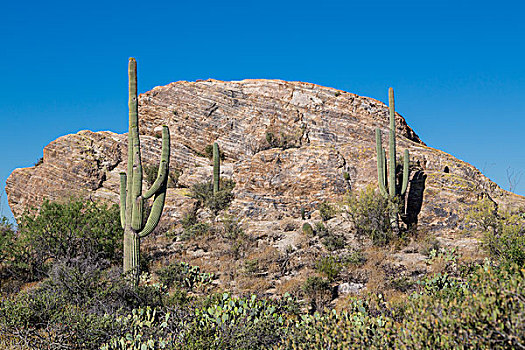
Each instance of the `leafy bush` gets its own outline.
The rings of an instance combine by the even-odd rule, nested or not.
[[[81,309],[77,306],[69,304],[65,295],[49,288],[41,288],[26,292],[22,292],[14,298],[3,300],[0,304],[0,329],[2,334],[18,341],[33,348],[48,349],[69,348],[97,349],[100,344],[108,339],[108,335],[112,334],[114,330],[113,320],[108,316],[91,313]]]
[[[329,235],[330,233],[329,229],[322,223],[324,222],[316,222],[315,225],[314,233],[321,238]]]
[[[341,270],[342,270],[343,264],[336,259],[332,256],[325,256],[315,264],[316,271],[326,276],[330,282],[334,281],[338,276]]]
[[[16,239],[15,232],[13,226],[6,217],[0,217],[0,264],[4,263],[4,260],[13,257],[13,251],[15,244],[15,237]]]
[[[213,192],[213,182],[205,182],[196,184],[192,186],[191,191],[191,197],[198,200],[199,204],[208,208],[216,214],[220,211],[228,207],[233,197],[232,191],[235,186],[235,182],[231,180],[225,179],[221,179],[220,185],[220,189],[215,195]]]
[[[184,262],[179,262],[164,267],[157,271],[157,274],[161,283],[170,288],[174,286],[185,289],[192,290],[193,288],[211,283],[214,278],[214,273],[205,273],[200,271],[200,267],[196,266],[192,266]]]
[[[312,227],[309,223],[304,223],[302,227],[302,231],[305,235],[309,236],[313,236],[314,235],[314,231]]]
[[[523,267],[525,266],[525,218],[519,213],[499,213],[494,202],[486,197],[476,203],[467,215],[467,221],[473,226],[482,232],[483,235],[482,244],[484,248],[492,258],[504,264],[516,264]]]
[[[15,254],[12,267],[24,272],[23,276],[31,280],[46,276],[51,266],[54,261],[68,261],[79,259],[101,260],[105,259],[115,262],[120,261],[121,253],[121,243],[123,233],[120,222],[120,214],[118,206],[114,205],[109,208],[105,205],[89,201],[73,201],[63,204],[45,201],[37,215],[29,213],[25,214],[20,221]]]
[[[306,297],[310,301],[310,306],[313,311],[318,310],[322,310],[327,307],[329,303],[332,299],[332,293],[329,281],[317,276],[312,277],[308,277],[302,287],[302,290]]]
[[[341,349],[356,348],[379,349],[513,349],[520,348],[525,341],[525,270],[515,267],[503,269],[495,268],[489,264],[470,269],[455,279],[441,275],[429,277],[422,285],[431,286],[413,294],[400,309],[383,302],[383,308],[372,308],[369,303],[358,300],[354,302],[347,312],[306,315],[294,320],[290,320],[287,334],[277,349]]]
[[[143,285],[136,288],[111,270],[103,270],[92,261],[79,260],[55,263],[50,272],[50,278],[42,282],[37,288],[0,300],[0,333],[11,339],[18,340],[32,348],[61,349],[65,348],[84,349],[98,349],[102,343],[123,332],[117,320],[121,313],[129,312],[133,309],[141,306],[161,307],[165,296],[159,288]]]
[[[329,203],[324,202],[319,205],[319,207],[320,215],[322,220],[325,221],[326,221],[334,217],[336,213],[335,210]]]
[[[347,200],[348,213],[355,228],[356,235],[359,239],[365,237],[372,240],[373,244],[381,246],[385,245],[392,239],[392,235],[389,217],[389,211],[388,200],[376,192],[373,187],[369,186],[357,194],[350,195]]]
[[[329,235],[324,238],[323,237],[322,243],[329,251],[333,251],[337,250],[342,249],[345,247],[345,241],[344,237],[330,233]]]

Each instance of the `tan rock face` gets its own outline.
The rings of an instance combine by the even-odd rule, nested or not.
[[[203,154],[207,145],[217,141],[226,157],[223,167],[223,176],[233,178],[236,183],[234,200],[229,210],[243,221],[249,233],[269,226],[259,223],[283,220],[287,217],[299,218],[301,206],[312,212],[323,201],[338,202],[347,191],[362,188],[368,184],[376,184],[375,127],[383,128],[385,145],[388,126],[388,107],[376,100],[337,90],[306,83],[271,80],[246,80],[235,82],[208,81],[178,82],[156,88],[139,96],[139,117],[143,162],[157,165],[160,154],[159,125],[169,125],[172,143],[171,166],[182,171],[179,184],[187,187],[211,177],[211,162]],[[127,137],[115,133],[82,131],[76,134],[61,137],[45,147],[43,164],[34,167],[15,170],[8,179],[6,189],[10,206],[16,216],[20,216],[27,208],[40,205],[44,198],[55,200],[72,196],[99,198],[118,204],[119,172],[125,170]],[[500,205],[525,206],[525,199],[502,190],[472,166],[438,150],[426,147],[401,116],[397,114],[398,154],[408,147],[414,166],[425,173],[423,201],[418,223],[444,234],[456,232],[466,210],[479,196],[487,194]],[[183,211],[195,204],[184,189],[169,189],[163,221],[167,223],[179,220]]]

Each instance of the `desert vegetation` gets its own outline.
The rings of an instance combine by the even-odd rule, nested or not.
[[[416,225],[421,204],[407,203],[411,197],[407,194],[411,169],[408,150],[404,152],[402,166],[397,166],[394,99],[390,90],[389,158],[382,147],[380,129],[376,133],[378,185],[348,192],[341,202],[322,201],[299,207],[296,217],[288,216],[279,221],[280,236],[295,238],[288,241],[266,236],[273,223],[265,221],[261,229],[248,232],[242,218],[228,210],[235,196],[235,181],[221,177],[221,160],[225,159],[217,143],[205,147],[205,154],[214,161],[211,179],[192,185],[185,194],[193,203],[176,223],[160,223],[170,176],[169,163],[169,129],[163,126],[161,163],[155,167],[141,166],[136,83],[136,62],[130,62],[130,124],[127,173],[121,173],[120,206],[110,206],[90,200],[45,201],[40,208],[27,211],[14,226],[6,218],[0,219],[0,347],[7,349],[293,349],[508,349],[525,348],[525,209],[503,210],[488,196],[481,197],[460,220],[462,238],[478,241],[477,249],[463,250],[443,244],[429,228]],[[289,137],[265,136],[270,147],[286,149],[295,146]],[[413,257],[411,270],[399,263],[400,255]],[[142,194],[143,179],[152,187]],[[351,181],[347,171],[341,174],[345,181]],[[412,178],[424,179],[424,173]],[[202,259],[207,254],[214,259]]]
[[[334,304],[333,287],[347,272],[365,268],[369,260],[375,259],[381,249],[392,250],[399,241],[378,239],[378,231],[392,231],[387,223],[377,226],[359,222],[361,239],[371,242],[370,249],[341,256],[334,254],[324,256],[315,263],[313,276],[306,278],[300,288],[271,299],[259,294],[242,293],[235,295],[214,285],[215,275],[182,261],[175,261],[158,266],[144,259],[139,285],[130,284],[121,271],[122,233],[118,206],[109,207],[91,202],[73,201],[62,204],[46,202],[38,213],[27,213],[15,228],[3,219],[1,227],[2,260],[1,264],[2,298],[0,305],[1,340],[3,348],[96,349],[253,349],[414,348],[520,348],[525,340],[525,300],[523,292],[525,273],[524,217],[522,212],[508,213],[498,212],[490,201],[482,198],[465,219],[467,234],[481,233],[484,259],[468,260],[456,251],[443,248],[417,237],[408,237],[427,250],[430,273],[416,278],[386,280],[367,292],[345,297]],[[381,217],[386,223],[389,219],[388,206],[375,207],[382,196],[368,188],[350,201],[349,210],[358,211],[353,217]],[[224,232],[207,233],[228,236],[234,242],[244,234],[231,220],[222,224]],[[260,255],[258,259],[245,259],[245,274],[256,274],[264,259]],[[390,237],[391,233],[383,233],[379,237]]]

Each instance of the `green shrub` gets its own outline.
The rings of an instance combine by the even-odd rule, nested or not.
[[[191,191],[191,197],[198,200],[199,205],[207,207],[211,210],[216,214],[220,211],[227,208],[232,200],[233,196],[232,191],[235,186],[235,182],[231,180],[227,179],[221,179],[220,185],[220,189],[215,195],[213,192],[213,182],[205,182],[196,184],[192,186]]]
[[[302,231],[305,235],[310,236],[314,236],[314,231],[312,227],[309,223],[304,223],[302,227]]]
[[[351,194],[347,200],[348,213],[355,228],[357,238],[367,238],[371,239],[374,245],[384,246],[392,239],[392,235],[389,217],[389,211],[388,200],[376,192],[373,187],[369,186],[358,194]]]
[[[337,259],[332,256],[325,256],[315,264],[316,271],[326,276],[330,282],[334,281],[338,276],[341,270],[342,270],[343,264],[338,261]]]
[[[333,251],[337,250],[342,249],[345,247],[345,242],[346,244],[344,237],[330,233],[330,234],[322,239],[322,243],[329,251]]]
[[[192,266],[184,262],[178,262],[165,266],[156,272],[159,277],[160,282],[167,287],[170,288],[174,286],[180,288],[191,290],[199,286],[210,284],[214,278],[214,273],[205,273],[200,271],[200,267],[196,266]]]
[[[314,230],[315,234],[321,238],[329,235],[330,233],[329,229],[325,226],[323,222],[316,222],[315,224],[315,228]]]
[[[114,262],[120,261],[121,253],[121,245],[123,232],[120,222],[120,214],[118,206],[114,205],[109,208],[105,205],[89,201],[73,201],[63,204],[45,201],[37,215],[29,213],[25,214],[20,221],[17,242],[17,255],[13,259],[14,267],[24,272],[21,276],[31,280],[46,276],[51,265],[55,261],[91,258],[104,259]]]
[[[326,221],[334,217],[336,213],[335,210],[329,203],[324,202],[319,205],[319,207],[320,215],[322,220],[325,221]]]
[[[182,236],[181,234],[181,239],[183,240],[187,240],[207,235],[210,232],[211,228],[209,224],[207,223],[202,222],[198,222],[194,224],[189,226],[184,227],[184,230]]]
[[[363,265],[366,261],[367,260],[365,256],[361,250],[354,250],[349,253],[343,256],[342,259],[343,264],[348,265],[354,265],[358,266]]]
[[[332,293],[329,281],[317,276],[308,277],[302,287],[302,290],[307,299],[310,303],[310,306],[313,311],[317,310],[321,311],[327,307],[332,298]]]
[[[248,298],[243,297],[239,298],[233,297],[227,292],[209,297],[200,307],[195,310],[195,317],[191,322],[190,328],[184,339],[185,349],[262,349],[271,348],[279,343],[284,331],[285,321],[288,315],[293,315],[298,312],[297,305],[290,297],[286,296],[279,300],[275,301],[259,299],[254,295]]]
[[[222,233],[225,238],[232,240],[241,239],[245,239],[246,235],[244,231],[240,225],[238,220],[232,216],[225,215],[221,221],[223,228]]]
[[[15,247],[15,241],[16,237],[15,232],[13,226],[6,217],[0,217],[0,265],[7,259],[13,258],[14,251]]]
[[[525,341],[525,270],[517,267],[499,269],[487,265],[474,267],[456,278],[437,276],[431,276],[422,284],[433,287],[412,294],[400,309],[382,301],[382,308],[372,308],[369,303],[358,300],[345,312],[307,315],[289,322],[286,335],[278,349],[388,349],[518,349]]]
[[[114,320],[108,315],[99,315],[73,305],[69,304],[66,296],[51,289],[42,288],[27,292],[23,292],[12,298],[3,300],[0,305],[0,329],[3,335],[20,341],[31,348],[46,349],[70,348],[97,349],[101,343],[108,340],[111,334],[115,332]]]
[[[499,213],[494,203],[489,198],[485,198],[477,202],[470,211],[467,216],[467,222],[472,226],[471,230],[479,230],[483,233],[482,246],[492,258],[501,263],[507,265],[516,264],[519,266],[525,266],[525,218],[519,213]]]

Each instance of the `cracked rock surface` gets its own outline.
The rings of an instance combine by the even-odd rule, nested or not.
[[[168,124],[171,135],[171,168],[181,172],[178,188],[168,190],[165,213],[162,219],[165,224],[176,223],[184,211],[196,203],[186,195],[192,184],[211,178],[212,164],[204,155],[206,146],[217,142],[225,156],[222,166],[222,176],[235,180],[234,199],[228,212],[240,219],[248,234],[280,226],[279,222],[287,218],[300,219],[301,206],[312,213],[324,201],[338,203],[348,191],[364,188],[368,184],[376,185],[375,127],[383,129],[383,147],[388,145],[388,107],[382,102],[350,93],[308,83],[273,80],[248,80],[229,82],[208,80],[193,82],[175,82],[149,91],[139,96],[139,122],[143,163],[158,164],[161,146],[159,126]],[[40,206],[44,198],[58,200],[73,196],[97,199],[118,203],[119,173],[126,169],[127,136],[107,131],[101,132],[81,131],[57,139],[44,148],[43,163],[37,166],[15,170],[8,179],[6,189],[9,204],[15,216],[20,216],[27,208]],[[462,229],[461,219],[471,204],[486,194],[501,206],[524,206],[525,199],[501,189],[472,166],[441,151],[427,147],[399,113],[396,117],[398,155],[408,147],[415,168],[425,175],[424,180],[416,179],[415,171],[411,173],[412,185],[423,180],[424,186],[419,224],[445,237]],[[128,116],[114,116],[126,120]],[[262,224],[267,222],[278,223],[274,225]]]

